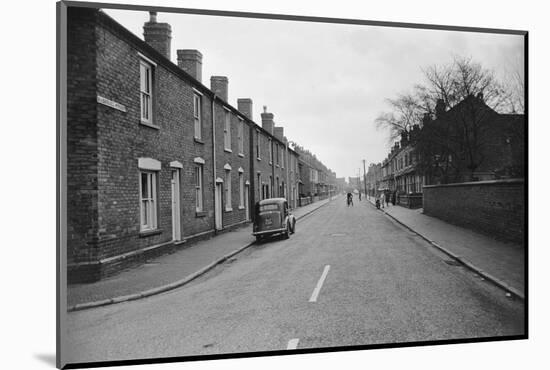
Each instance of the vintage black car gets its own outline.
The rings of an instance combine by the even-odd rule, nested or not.
[[[282,234],[285,239],[289,238],[289,234],[295,232],[296,219],[291,213],[285,198],[269,198],[256,203],[255,208],[255,215],[253,229],[253,234],[257,240],[261,240],[262,238],[276,234]]]

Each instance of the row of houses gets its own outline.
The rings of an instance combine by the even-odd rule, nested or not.
[[[67,240],[68,279],[70,283],[95,281],[152,256],[168,252],[189,240],[205,237],[245,224],[253,218],[252,205],[264,198],[285,197],[292,208],[300,205],[304,174],[314,170],[323,173],[313,182],[324,185],[324,170],[316,163],[311,163],[290,146],[283,128],[275,124],[274,115],[264,106],[260,126],[254,122],[252,99],[246,98],[238,99],[236,108],[228,102],[228,77],[212,75],[209,88],[202,83],[202,54],[197,50],[177,49],[177,64],[171,61],[171,25],[157,22],[157,14],[151,11],[149,21],[144,24],[143,41],[100,10],[70,7],[68,11],[67,86]]]
[[[524,143],[525,121],[523,114],[501,114],[490,108],[484,100],[482,94],[476,96],[470,95],[447,111],[441,99],[437,104],[434,117],[426,113],[421,122],[412,126],[411,130],[402,132],[400,140],[394,143],[383,162],[370,164],[366,177],[366,187],[369,195],[376,196],[383,192],[398,204],[412,208],[422,207],[423,186],[452,183],[458,183],[524,177]]]

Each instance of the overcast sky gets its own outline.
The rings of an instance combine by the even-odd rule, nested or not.
[[[223,75],[229,78],[229,103],[236,107],[238,98],[252,98],[254,106],[254,120],[261,125],[260,113],[264,104],[273,115],[276,125],[284,127],[285,136],[310,150],[340,177],[357,176],[364,158],[369,163],[382,161],[386,157],[390,144],[387,131],[377,130],[374,120],[382,112],[388,109],[385,100],[412,89],[414,84],[422,81],[422,68],[435,64],[446,64],[452,61],[454,55],[470,57],[503,78],[510,69],[523,68],[523,36],[449,31],[441,31],[350,25],[162,13],[158,13],[157,21],[172,24],[172,61],[176,63],[176,49],[198,49],[203,55],[203,83],[209,87],[211,75]],[[143,23],[150,19],[147,12],[108,10],[107,13],[142,39]]]

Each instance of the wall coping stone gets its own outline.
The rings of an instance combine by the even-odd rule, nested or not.
[[[519,184],[523,184],[525,180],[523,179],[504,179],[502,180],[497,180],[479,181],[459,183],[444,184],[434,185],[423,185],[423,189],[429,188],[452,187],[464,186],[487,185],[498,185]]]

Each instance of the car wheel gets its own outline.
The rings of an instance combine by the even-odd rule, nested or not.
[[[288,223],[287,222],[287,226],[284,232],[283,233],[283,238],[285,239],[289,239],[289,229],[290,227]]]
[[[292,228],[292,233],[294,234],[296,230],[295,231],[296,225],[296,221],[294,220]]]

